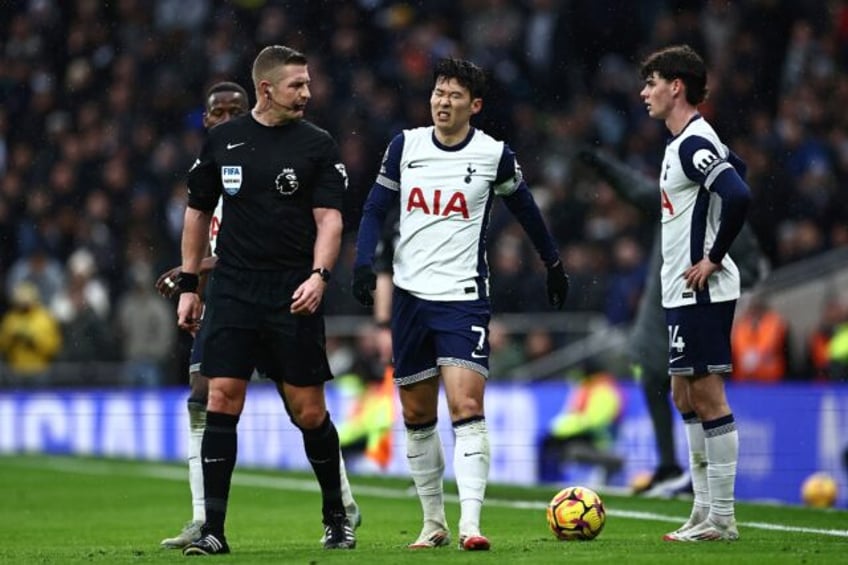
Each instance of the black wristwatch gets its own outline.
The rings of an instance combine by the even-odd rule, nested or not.
[[[313,274],[319,274],[325,283],[329,282],[331,277],[331,273],[328,269],[322,268],[316,268],[311,271],[310,276]]]

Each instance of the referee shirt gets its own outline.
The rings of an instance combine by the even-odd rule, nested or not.
[[[232,267],[254,270],[281,270],[312,266],[316,229],[312,208],[331,208],[341,210],[347,182],[346,170],[340,158],[337,144],[326,131],[303,119],[272,127],[259,124],[250,113],[213,127],[209,132],[200,155],[188,173],[188,207],[212,213],[220,196],[223,200],[223,211],[216,249],[220,263]]]

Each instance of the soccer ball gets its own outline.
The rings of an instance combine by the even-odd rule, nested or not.
[[[818,472],[811,475],[803,482],[801,491],[802,499],[806,505],[818,508],[827,508],[834,505],[837,495],[837,486],[835,480],[829,474],[822,472]]]
[[[546,511],[548,524],[551,530],[558,539],[570,541],[577,540],[592,540],[600,534],[605,524],[606,512],[601,498],[591,489],[580,486],[571,486],[560,491],[551,499]]]

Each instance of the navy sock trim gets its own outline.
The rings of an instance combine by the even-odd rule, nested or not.
[[[735,421],[733,414],[732,413],[725,416],[712,420],[708,421],[704,421],[702,424],[704,429],[707,430],[713,429],[733,424]]]
[[[206,410],[207,402],[205,398],[199,398],[189,397],[187,400],[187,405],[190,411],[193,408],[197,409]]]
[[[476,415],[470,417],[458,420],[452,423],[453,428],[456,428],[477,422],[486,420],[484,415]]]
[[[692,411],[686,413],[682,413],[681,416],[684,422],[690,424],[698,423],[700,421],[698,416],[696,412]]]
[[[405,427],[410,431],[417,431],[430,429],[435,427],[437,423],[438,419],[433,419],[432,421],[419,424],[412,424],[405,421]]]

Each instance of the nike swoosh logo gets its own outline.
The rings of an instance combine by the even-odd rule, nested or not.
[[[489,357],[487,355],[479,354],[475,352],[472,352],[471,355],[472,358],[479,359],[485,358]]]
[[[226,147],[228,149],[226,150],[231,150],[240,146],[245,145],[246,142],[239,142],[241,143],[236,143],[232,144],[228,143]]]
[[[407,457],[408,459],[412,459],[421,457],[425,454],[423,453],[420,453],[416,454],[408,454]]]
[[[412,162],[408,164],[408,168],[418,168],[426,166],[425,164],[416,162]]]
[[[477,455],[481,455],[484,453],[480,451],[477,452],[465,452],[463,455],[466,457]]]
[[[226,460],[223,458],[205,458],[204,460],[203,458],[203,463],[211,463],[222,462]]]
[[[670,364],[680,360],[684,358],[685,356],[686,355],[681,355],[671,358],[669,361]]]

